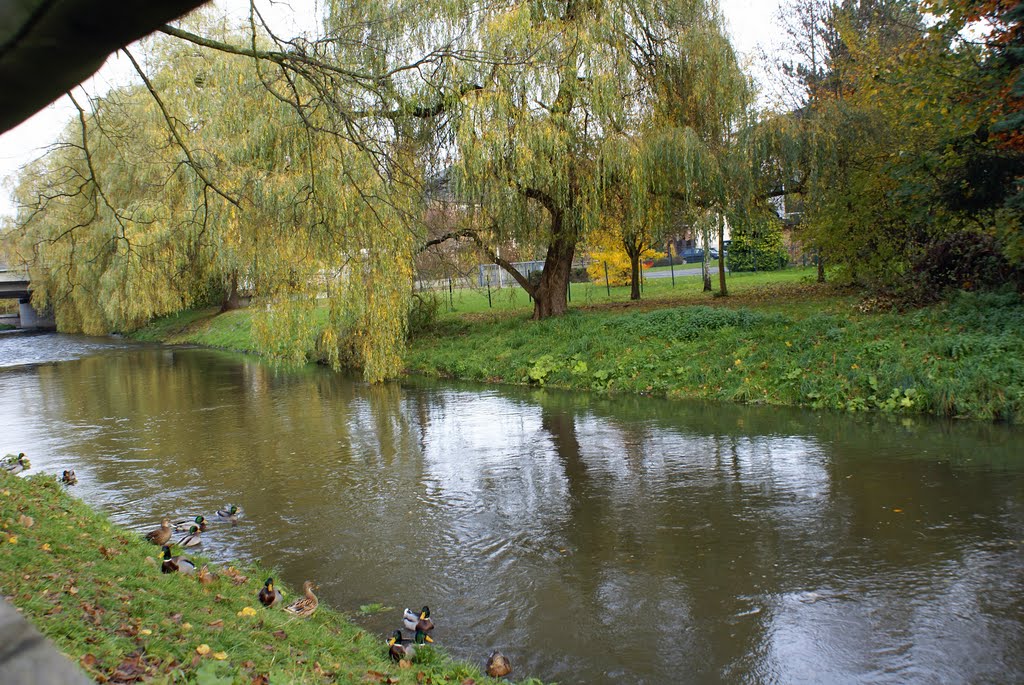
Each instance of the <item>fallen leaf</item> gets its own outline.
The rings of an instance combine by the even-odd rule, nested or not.
[[[23,514],[19,516],[18,523],[26,528],[30,528],[34,526],[34,519],[30,516],[29,516]]]
[[[43,551],[51,551],[51,546],[47,543],[42,543],[44,544],[40,545],[39,549]]]
[[[269,685],[269,677],[265,674],[261,674],[254,677],[251,681],[251,685]]]
[[[215,652],[212,654],[213,658],[217,659],[218,660],[226,660],[228,656],[226,652],[220,651],[222,652]]]
[[[398,663],[400,669],[408,669],[412,667],[412,661],[405,659],[401,659]]]
[[[196,649],[197,654],[204,656],[211,651],[208,645],[204,643],[199,645]]]
[[[192,629],[192,624],[188,622],[184,622],[181,626],[183,631],[188,631]]]
[[[467,678],[462,681],[461,685],[475,685],[475,680],[472,678],[467,677]]]
[[[224,623],[223,619],[218,619],[208,623],[208,627],[215,628],[224,628]]]
[[[253,616],[257,614],[256,610],[252,607],[247,606],[237,613],[237,615],[242,617]]]
[[[272,633],[272,635],[276,638],[280,640],[284,640],[288,637],[284,630],[278,630]]]
[[[88,669],[93,667],[97,664],[98,660],[93,654],[87,653],[80,659],[80,663],[83,667]]]

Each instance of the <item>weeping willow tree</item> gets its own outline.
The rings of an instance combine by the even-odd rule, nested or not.
[[[260,305],[255,328],[264,350],[302,360],[313,354],[362,367],[368,379],[391,376],[400,368],[411,273],[413,235],[402,227],[419,200],[414,193],[396,191],[392,160],[403,153],[397,145],[371,147],[366,141],[383,139],[343,123],[339,107],[307,106],[322,95],[313,79],[301,79],[254,56],[198,48],[170,40],[158,42],[143,60],[129,54],[143,84],[116,90],[82,108],[57,149],[23,173],[16,193],[21,205],[18,221],[22,254],[31,255],[33,285],[41,305],[53,307],[62,330],[97,333],[134,328],[155,317],[246,288]],[[348,113],[366,105],[349,97]],[[239,36],[228,36],[225,44],[246,44]],[[253,40],[250,52],[266,48]]]
[[[611,209],[634,221],[622,221],[623,230],[635,233],[635,221],[656,224],[668,205],[663,200],[675,193],[689,201],[708,191],[718,177],[712,143],[725,137],[715,126],[733,119],[738,98],[719,97],[716,93],[745,88],[715,3],[702,0],[559,0],[539,2],[509,1],[478,6],[473,14],[474,28],[464,39],[479,54],[503,56],[501,61],[483,65],[459,64],[470,72],[462,79],[484,86],[464,96],[454,128],[456,177],[460,197],[476,210],[476,222],[468,233],[535,298],[534,319],[564,313],[568,279],[577,246]],[[539,283],[535,286],[499,255],[496,246],[513,242],[543,250],[545,266]]]

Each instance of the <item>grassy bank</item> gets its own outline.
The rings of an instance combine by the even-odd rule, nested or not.
[[[218,577],[207,585],[190,576],[161,573],[157,548],[137,535],[114,526],[103,516],[69,495],[52,476],[21,478],[0,471],[0,592],[89,675],[102,682],[193,682],[202,685],[241,683],[440,683],[493,682],[471,666],[451,661],[440,649],[421,650],[416,662],[405,668],[388,661],[383,638],[365,633],[339,613],[322,605],[310,619],[296,618],[279,609],[266,609],[257,602],[257,592],[270,571],[254,568],[237,569],[209,566]],[[200,565],[206,561],[198,555],[188,554]],[[286,589],[286,600],[297,596]]]
[[[411,373],[502,383],[546,385],[587,391],[637,393],[665,397],[795,406],[844,411],[884,411],[1019,422],[1024,410],[1024,305],[1016,294],[960,294],[946,304],[903,313],[865,308],[859,295],[812,283],[807,269],[731,276],[728,299],[701,292],[699,279],[649,281],[642,301],[630,304],[627,291],[577,283],[570,315],[540,322],[530,321],[530,303],[510,289],[490,294],[480,290],[438,295],[440,313],[433,324],[415,335],[407,355],[407,368]],[[252,348],[246,311],[214,317],[212,312],[192,312],[156,323],[144,332],[148,339],[205,344],[245,351]]]

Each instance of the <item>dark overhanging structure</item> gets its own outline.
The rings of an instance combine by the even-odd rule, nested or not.
[[[204,0],[0,0],[0,134],[11,129],[96,72],[110,54],[203,4]]]

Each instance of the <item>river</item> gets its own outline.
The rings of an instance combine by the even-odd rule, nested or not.
[[[74,493],[138,532],[152,529],[163,515],[209,514],[231,501],[245,512],[238,527],[216,527],[204,535],[203,553],[219,561],[259,561],[274,568],[293,589],[309,578],[319,583],[321,599],[383,637],[400,625],[401,608],[431,605],[437,641],[458,657],[480,664],[493,647],[511,656],[516,676],[570,683],[1024,683],[1024,431],[1007,426],[692,403],[417,380],[375,387],[320,368],[282,369],[253,358],[196,348],[172,348],[52,334],[0,334],[0,452],[27,452],[36,473],[75,469],[80,481]],[[358,608],[374,602],[394,609],[362,617]]]

